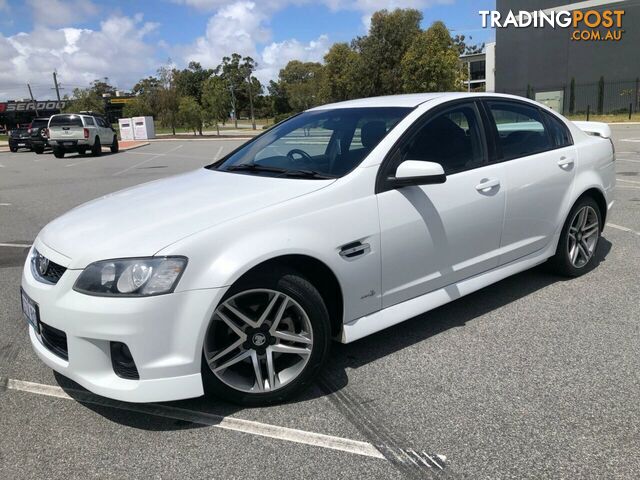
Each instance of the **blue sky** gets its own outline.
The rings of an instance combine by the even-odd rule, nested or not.
[[[170,57],[172,64],[182,67],[191,60],[199,61],[206,66],[216,66],[223,55],[235,52],[254,57],[260,66],[257,75],[263,82],[273,78],[289,59],[296,58],[308,61],[320,61],[332,43],[351,39],[365,34],[371,13],[381,8],[410,7],[418,8],[424,15],[423,27],[436,20],[443,20],[453,32],[472,36],[474,43],[492,40],[494,32],[480,28],[479,10],[494,9],[496,0],[242,0],[112,0],[108,2],[93,0],[0,0],[0,59],[6,67],[0,74],[0,99],[23,97],[24,84],[30,82],[39,95],[49,95],[51,73],[55,68],[68,94],[73,87],[87,85],[92,79],[106,76],[121,89],[128,89],[139,78],[152,73]]]

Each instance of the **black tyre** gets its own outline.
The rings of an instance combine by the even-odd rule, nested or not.
[[[596,264],[595,256],[602,229],[602,213],[596,201],[590,195],[580,198],[573,206],[566,220],[561,233],[556,253],[550,262],[554,270],[561,275],[572,277],[580,276],[592,270]]]
[[[99,137],[96,137],[95,140],[94,144],[91,149],[91,152],[92,156],[100,156],[102,152],[102,148]]]
[[[18,151],[18,148],[14,146],[10,146],[9,149],[10,147],[10,152],[14,153]]]
[[[283,268],[259,273],[231,287],[216,309],[207,331],[203,347],[202,364],[202,376],[206,393],[243,406],[263,406],[282,402],[292,397],[310,385],[318,375],[329,353],[331,336],[328,310],[318,290],[307,280],[293,270]]]
[[[44,150],[44,148],[39,147],[35,147],[33,151],[37,154],[43,154]]]
[[[113,153],[118,153],[119,149],[119,145],[118,141],[117,136],[114,135],[112,143],[110,147],[110,151]]]
[[[85,147],[79,147],[77,151],[79,155],[85,155],[87,151],[87,148]]]
[[[54,148],[53,151],[54,156],[57,158],[63,158],[65,155],[65,151],[59,148]]]

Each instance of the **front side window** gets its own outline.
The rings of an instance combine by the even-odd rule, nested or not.
[[[484,162],[484,153],[479,118],[475,105],[470,103],[453,107],[433,117],[412,136],[405,146],[401,148],[399,161],[412,160],[419,160],[440,163],[447,175],[481,166]]]
[[[498,140],[504,160],[527,156],[552,149],[549,135],[545,128],[540,112],[537,108],[514,102],[502,101],[488,101],[488,106],[497,128]]]
[[[336,178],[344,175],[361,163],[364,159],[395,125],[410,112],[411,108],[397,107],[381,107],[379,108],[343,108],[305,112],[281,123],[220,161],[207,168],[218,170],[259,175],[310,178]]]

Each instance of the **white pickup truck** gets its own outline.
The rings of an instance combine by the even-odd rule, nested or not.
[[[89,149],[94,157],[101,154],[103,145],[110,146],[111,153],[117,153],[119,149],[117,135],[114,129],[109,125],[105,119],[99,116],[86,114],[60,114],[51,116],[48,126],[48,139],[56,158],[63,158],[66,152],[77,152],[84,155]]]

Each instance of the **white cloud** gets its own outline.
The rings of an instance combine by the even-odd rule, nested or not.
[[[270,33],[264,25],[268,17],[258,8],[255,3],[247,1],[239,1],[224,7],[209,19],[204,37],[197,38],[194,44],[181,50],[186,52],[184,56],[187,62],[192,61],[200,62],[204,67],[214,67],[218,65],[223,57],[235,52],[245,56],[249,55],[255,58],[257,53],[257,44],[266,42],[270,37]]]
[[[34,22],[39,25],[62,26],[76,24],[84,20],[97,14],[99,10],[97,6],[89,0],[28,0],[27,3],[30,11],[34,18]]]
[[[268,81],[277,77],[279,70],[285,66],[290,60],[294,59],[306,62],[321,62],[330,47],[330,42],[327,35],[322,35],[316,39],[304,44],[295,39],[288,40],[278,43],[274,42],[264,48],[261,55],[261,60],[255,75],[262,83],[266,85]]]
[[[8,3],[7,0],[0,0],[0,11],[9,11]]]
[[[158,25],[152,22],[144,22],[142,16],[137,15],[133,17],[113,16],[102,22],[99,30],[70,28],[54,29],[39,25],[31,33],[21,33],[7,37],[0,35],[0,58],[4,63],[9,62],[9,66],[0,71],[0,98],[24,97],[26,92],[21,93],[28,81],[34,88],[34,95],[42,97],[50,97],[51,76],[53,71],[57,69],[59,81],[68,88],[63,92],[70,94],[73,86],[87,86],[91,81],[107,76],[113,84],[121,88],[130,88],[136,80],[156,70],[155,47],[146,42],[146,38]]]

